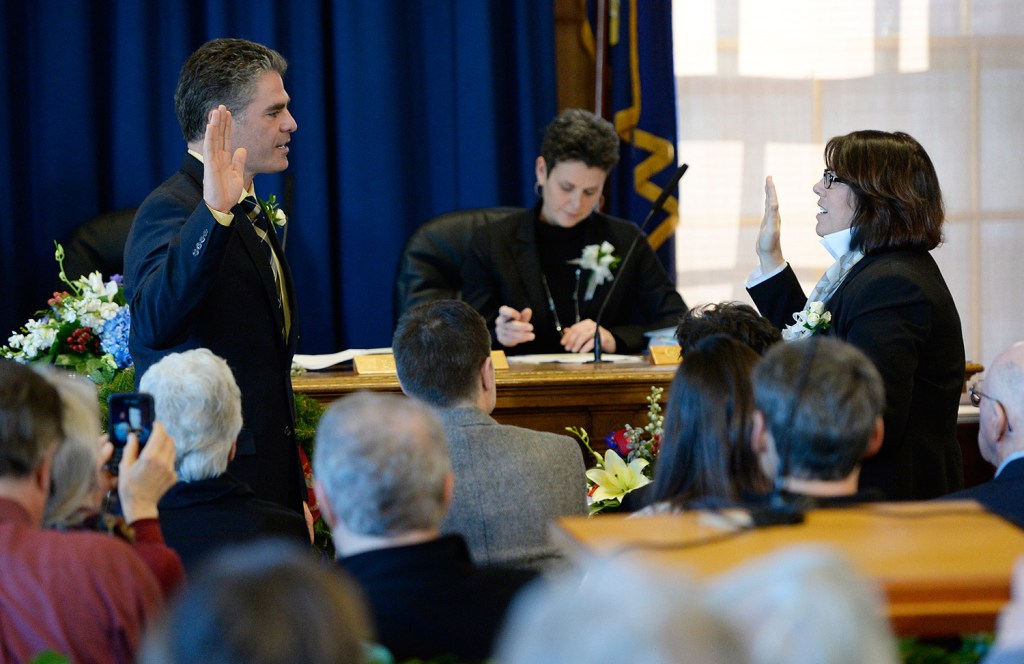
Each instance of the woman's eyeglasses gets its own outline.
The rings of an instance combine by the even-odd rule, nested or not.
[[[834,183],[838,183],[843,184],[843,180],[837,177],[834,172],[826,169],[823,173],[823,181],[825,189],[830,189]]]

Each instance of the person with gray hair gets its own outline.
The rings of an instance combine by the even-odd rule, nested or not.
[[[884,387],[880,374],[865,354],[849,343],[828,337],[813,336],[807,339],[779,344],[769,350],[753,372],[755,410],[753,422],[752,444],[765,474],[774,480],[784,498],[799,498],[813,506],[832,506],[883,498],[877,489],[858,493],[859,470],[863,459],[878,451],[884,437],[883,412],[885,405]]]
[[[503,664],[575,664],[579,662],[590,664],[671,664],[691,662],[697,664],[742,664],[747,661],[746,648],[729,624],[708,605],[705,587],[690,579],[669,570],[639,564],[635,560],[593,558],[585,559],[579,568],[565,572],[547,585],[538,585],[523,592],[514,604],[500,639],[495,659]],[[602,628],[595,622],[603,619],[594,612],[614,606],[613,628]]]
[[[444,430],[429,407],[398,395],[361,392],[336,401],[322,417],[317,429],[314,462],[316,489],[323,514],[332,529],[339,566],[352,575],[362,589],[374,615],[379,641],[393,653],[397,662],[413,658],[426,660],[443,655],[474,661],[488,657],[509,602],[522,585],[534,576],[527,571],[474,567],[464,540],[457,535],[440,536],[440,525],[451,499],[454,482]]]
[[[447,435],[456,481],[452,503],[440,528],[443,533],[458,533],[466,539],[475,563],[482,565],[496,564],[543,569],[559,559],[549,539],[549,523],[558,516],[587,514],[585,470],[579,445],[569,437],[497,423],[490,415],[496,404],[496,381],[486,320],[467,303],[455,300],[440,300],[415,306],[400,318],[392,343],[399,381],[404,393],[435,408]],[[506,492],[514,486],[517,498],[510,501]]]
[[[62,530],[93,530],[108,533],[129,543],[157,578],[165,597],[169,597],[185,582],[185,572],[179,555],[164,542],[159,518],[138,519],[129,523],[122,517],[106,511],[105,497],[112,489],[113,479],[106,467],[114,448],[105,436],[101,436],[96,386],[88,379],[47,365],[35,369],[57,390],[62,406],[62,425],[64,437],[53,458],[50,495],[47,500],[43,517],[43,527]],[[157,475],[130,473],[119,479],[130,490],[134,484],[157,484],[161,494],[173,485],[173,478],[165,478],[163,470],[155,468]]]
[[[978,445],[981,456],[996,469],[993,480],[942,497],[955,500],[976,500],[988,510],[1010,521],[1019,527],[1024,528],[1024,418],[1024,342],[1017,342],[997,355],[980,381],[970,388],[971,403],[979,408]]]
[[[897,645],[891,629],[884,616],[884,605],[879,590],[858,572],[847,559],[830,549],[805,545],[782,550],[735,568],[717,578],[710,584],[708,599],[710,605],[728,621],[748,645],[751,664],[895,664],[899,661]]]
[[[102,533],[49,531],[41,528],[45,506],[51,490],[53,459],[63,440],[63,407],[57,390],[33,369],[8,360],[0,360],[0,616],[0,639],[4,661],[31,661],[47,650],[62,655],[69,661],[107,663],[132,661],[144,627],[163,607],[160,586],[151,571],[126,543]],[[130,435],[119,468],[119,493],[125,517],[130,523],[158,517],[157,500],[174,481],[174,443],[157,421],[146,446],[140,450],[136,436]]]
[[[278,536],[309,546],[310,535],[306,522],[298,513],[257,497],[251,488],[228,471],[229,462],[235,455],[236,443],[243,424],[240,390],[226,361],[204,348],[169,354],[150,367],[141,378],[140,388],[153,396],[156,416],[174,438],[179,481],[161,500],[162,525],[165,539],[181,556],[186,568],[190,571],[206,555],[226,545],[261,537]]]

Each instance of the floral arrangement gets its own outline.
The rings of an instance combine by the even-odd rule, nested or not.
[[[60,269],[59,278],[70,290],[55,293],[48,301],[48,307],[36,313],[21,329],[10,336],[7,345],[0,348],[0,356],[23,363],[34,364],[55,364],[85,375],[98,384],[109,381],[117,371],[131,365],[132,361],[128,348],[128,335],[130,324],[130,312],[125,299],[121,276],[115,275],[107,282],[98,271],[72,281],[66,276],[63,265],[64,248],[56,243],[55,257]]]
[[[579,258],[568,261],[569,264],[575,264],[590,272],[584,299],[588,301],[592,300],[598,286],[613,279],[611,270],[617,267],[622,260],[613,254],[615,247],[605,240],[600,245],[594,244],[585,246]]]
[[[628,424],[622,429],[612,431],[606,438],[607,449],[603,457],[591,448],[589,436],[585,429],[576,427],[565,428],[580,440],[595,459],[594,467],[586,471],[590,515],[617,509],[626,494],[651,482],[655,463],[661,445],[664,418],[660,401],[665,388],[652,386],[651,393],[647,398],[648,406],[648,424],[643,427],[634,427]]]
[[[791,341],[825,331],[831,327],[831,313],[824,309],[824,303],[820,301],[808,302],[802,311],[793,314],[795,323],[787,326],[782,332],[783,338],[787,341]]]
[[[287,216],[284,211],[278,207],[276,195],[272,194],[265,200],[261,199],[256,199],[266,214],[268,218],[275,226],[284,227],[287,223]]]

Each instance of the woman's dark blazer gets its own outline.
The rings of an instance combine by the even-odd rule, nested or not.
[[[965,357],[960,319],[951,294],[936,263],[927,251],[892,250],[863,257],[825,305],[832,315],[832,327],[824,333],[854,344],[871,358],[884,379],[886,398],[884,443],[878,454],[864,461],[860,479],[861,488],[880,488],[890,500],[928,499],[957,490],[963,485],[962,459],[956,436],[958,406],[964,381]],[[793,322],[792,313],[802,310],[807,300],[790,266],[781,273],[747,290],[763,315],[780,328]]]
[[[475,232],[462,271],[463,290],[462,298],[481,313],[488,323],[496,347],[501,347],[494,334],[494,323],[500,306],[507,305],[519,310],[531,307],[536,340],[507,349],[512,354],[547,353],[563,352],[541,280],[542,274],[533,223],[538,212],[537,207],[481,227]],[[613,280],[598,287],[592,300],[580,303],[580,320],[596,318],[612,284],[619,280],[600,323],[616,337],[617,353],[635,353],[646,349],[645,331],[676,325],[686,307],[648,243],[642,237],[629,263],[613,270]],[[639,230],[635,224],[594,211],[585,239],[586,246],[608,240],[615,248],[614,253],[622,259]]]

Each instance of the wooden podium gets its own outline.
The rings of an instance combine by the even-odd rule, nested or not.
[[[675,373],[676,366],[655,366],[642,361],[634,363],[588,365],[552,364],[532,365],[512,364],[509,369],[496,372],[497,390],[497,406],[492,416],[501,423],[564,434],[566,426],[584,427],[599,444],[609,432],[628,423],[634,426],[647,425],[647,398],[653,385],[667,388],[662,401],[667,397],[667,389]],[[327,404],[347,394],[361,390],[401,392],[396,375],[356,375],[350,371],[308,372],[293,378],[294,390]]]
[[[553,528],[555,540],[571,556],[592,553],[638,557],[701,577],[711,577],[750,559],[796,544],[816,544],[831,547],[846,555],[863,574],[877,582],[887,599],[887,613],[897,634],[935,636],[994,630],[996,616],[1009,598],[1011,571],[1015,560],[1024,553],[1024,531],[981,509],[975,502],[884,503],[809,512],[804,524],[743,531],[732,537],[723,537],[723,531],[708,524],[697,512],[632,519],[616,515],[560,518]]]

